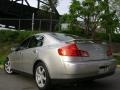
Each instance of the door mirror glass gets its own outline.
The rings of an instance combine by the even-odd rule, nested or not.
[[[12,53],[13,52],[17,50],[17,48],[11,48]]]

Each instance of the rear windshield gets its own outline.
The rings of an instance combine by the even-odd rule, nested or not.
[[[100,44],[104,43],[104,42],[100,40],[94,40],[86,39],[82,37],[70,34],[56,33],[51,33],[50,35],[56,39],[60,41],[65,41],[65,42],[73,40],[76,40],[77,43],[99,43]],[[106,44],[106,41],[105,43]]]
[[[75,35],[69,34],[56,33],[52,33],[51,35],[53,35],[51,36],[61,41],[69,41],[75,39],[83,39],[83,38]]]

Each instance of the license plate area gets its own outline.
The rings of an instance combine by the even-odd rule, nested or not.
[[[108,72],[109,70],[109,65],[105,65],[107,66],[100,66],[99,69],[99,74],[103,74]]]

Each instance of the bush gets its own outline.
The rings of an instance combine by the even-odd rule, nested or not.
[[[83,37],[87,37],[82,30],[63,30],[65,31],[60,31],[60,33],[72,34],[77,35]]]
[[[27,37],[33,34],[32,32],[26,31],[21,31],[23,32],[17,31],[0,31],[0,43],[7,43],[5,42],[10,43],[17,43],[22,41]]]
[[[0,56],[0,65],[3,65],[5,60],[5,56]]]
[[[108,41],[109,39],[108,35],[104,33],[96,33],[96,37],[102,40],[104,40]],[[111,35],[112,41],[113,42],[115,42],[120,43],[120,34],[113,34]]]
[[[63,33],[64,33],[77,35],[82,37],[89,38],[91,37],[85,34],[84,33],[82,30],[67,30],[65,31],[59,31]],[[105,33],[96,33],[96,39],[98,39],[104,41],[108,41],[109,39],[108,35]],[[120,34],[112,34],[112,42],[115,42],[120,43]]]
[[[116,60],[117,64],[119,64],[120,66],[120,56],[114,56],[114,57]]]
[[[120,34],[113,34],[112,37],[113,42],[119,42],[120,44]]]

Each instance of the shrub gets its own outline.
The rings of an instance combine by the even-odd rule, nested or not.
[[[80,36],[87,38],[89,38],[91,37],[87,35],[81,30],[67,30],[65,31],[59,31],[63,33],[64,33],[77,35]],[[108,35],[105,33],[96,33],[96,39],[98,39],[104,41],[108,41],[109,39]],[[112,34],[112,42],[115,42],[120,43],[120,34]]]
[[[33,34],[32,32],[26,31],[21,31],[23,32],[17,31],[0,31],[0,43],[7,43],[5,42],[9,43],[7,42],[12,43],[17,43],[22,41],[27,37]]]

